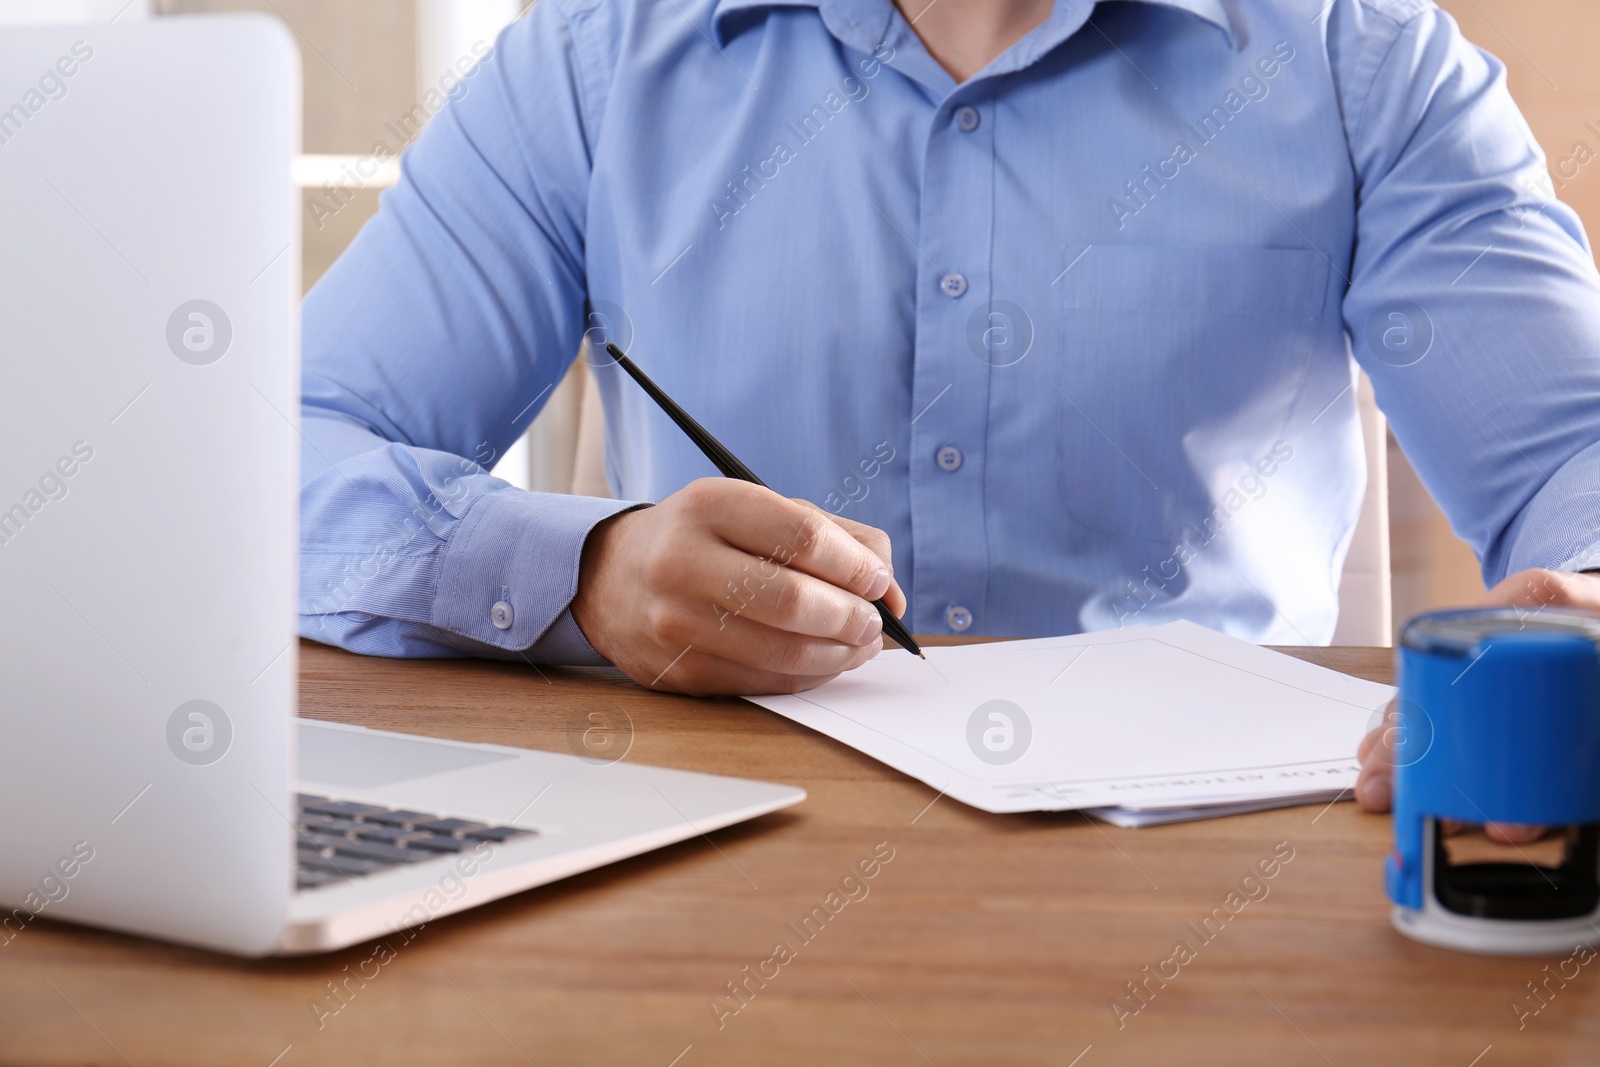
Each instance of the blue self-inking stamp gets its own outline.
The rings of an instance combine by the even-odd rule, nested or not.
[[[1600,937],[1600,617],[1580,612],[1505,608],[1435,612],[1414,618],[1403,630],[1399,655],[1399,704],[1394,753],[1394,852],[1387,862],[1386,883],[1395,928],[1418,941],[1465,951],[1519,956],[1563,952]],[[1504,861],[1451,863],[1440,820],[1477,824],[1497,822],[1546,826],[1563,847],[1556,865],[1535,865],[1522,852],[1506,847]]]

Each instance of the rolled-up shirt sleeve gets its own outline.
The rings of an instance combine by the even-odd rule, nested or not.
[[[1577,215],[1555,198],[1543,154],[1509,94],[1503,65],[1465,40],[1448,14],[1418,0],[1336,5],[1328,34],[1358,186],[1358,239],[1343,311],[1355,355],[1368,374],[1398,439],[1458,533],[1478,554],[1488,584],[1524,568],[1580,569],[1600,562],[1600,279]]]
[[[487,472],[537,413],[579,350],[584,316],[583,220],[590,173],[586,70],[592,69],[558,4],[542,4],[505,32],[402,157],[402,179],[381,199],[381,210],[304,301],[300,630],[304,636],[364,653],[394,656],[485,656],[567,664],[599,661],[570,615],[584,542],[598,522],[637,505],[632,502],[524,492]]]

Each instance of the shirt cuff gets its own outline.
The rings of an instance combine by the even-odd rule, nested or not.
[[[525,657],[530,662],[548,665],[579,666],[607,666],[610,662],[593,649],[573,617],[570,604],[541,637],[525,651]]]
[[[581,555],[588,536],[599,522],[647,503],[506,489],[484,496],[469,509],[443,551],[434,600],[432,626],[477,643],[507,652],[526,652],[538,645],[539,661],[547,663],[603,663],[571,618],[569,607],[577,591]]]

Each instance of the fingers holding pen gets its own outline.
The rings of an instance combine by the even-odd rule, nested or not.
[[[893,578],[892,546],[888,534],[879,528],[825,512],[812,502],[797,499],[797,502],[812,509],[836,525],[879,558],[891,574],[891,585],[881,599],[897,618],[903,617],[907,606],[906,597],[897,580]]]
[[[883,619],[869,596],[898,595],[884,556],[815,509],[787,500],[760,486],[731,479],[705,479],[686,487],[653,507],[622,513],[599,524],[585,545],[572,617],[596,651],[643,685],[699,693],[799,691],[860,665],[883,649]]]
[[[682,579],[691,597],[697,593],[714,605],[713,613],[720,629],[731,616],[787,633],[829,640],[855,646],[875,644],[882,632],[881,616],[868,601],[828,582],[791,567],[780,565],[776,559],[755,557],[726,545],[714,547],[683,564]]]
[[[891,563],[845,530],[840,524],[816,507],[782,497],[764,487],[736,482],[737,488],[723,492],[707,486],[706,493],[721,497],[724,505],[708,516],[713,530],[731,546],[817,578],[870,602],[885,596],[894,585]],[[695,490],[695,482],[683,492]]]

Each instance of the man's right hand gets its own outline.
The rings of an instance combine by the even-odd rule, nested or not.
[[[827,514],[809,503],[787,499],[764,487],[731,479],[699,479],[654,506],[613,516],[592,530],[584,548],[572,616],[594,649],[642,685],[698,695],[788,693],[812,688],[873,658],[883,647],[881,618],[871,601],[882,597],[898,616],[906,609],[905,596],[893,578],[889,538],[881,530]]]

